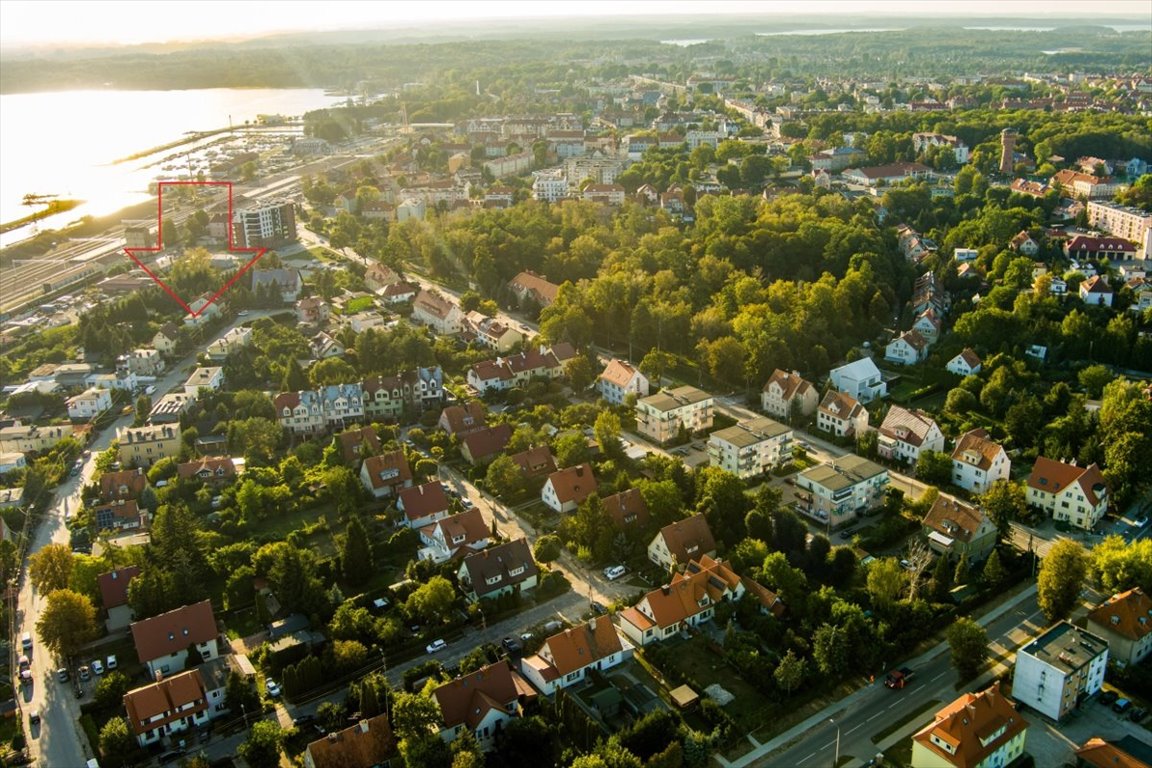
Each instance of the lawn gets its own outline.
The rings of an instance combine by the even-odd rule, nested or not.
[[[697,635],[686,641],[677,639],[665,641],[664,645],[669,646],[674,652],[667,657],[673,660],[676,669],[684,678],[698,681],[703,689],[716,682],[735,697],[731,703],[725,706],[725,710],[741,727],[750,727],[762,723],[767,710],[772,709],[772,704],[747,682],[718,655],[709,649],[703,636]],[[698,690],[701,696],[705,695],[703,690]]]
[[[232,639],[238,639],[250,636],[260,631],[265,627],[260,623],[257,610],[253,607],[226,614],[225,621],[227,629],[227,636]]]
[[[374,299],[370,296],[360,296],[348,301],[345,306],[345,314],[354,314],[359,312],[368,310],[374,307]]]

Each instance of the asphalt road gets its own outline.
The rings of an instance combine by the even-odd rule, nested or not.
[[[1001,673],[1005,667],[999,666],[966,686],[958,688],[958,677],[951,664],[947,642],[942,642],[914,661],[893,659],[875,673],[875,683],[826,708],[819,723],[812,726],[797,741],[749,762],[731,761],[731,765],[750,766],[757,768],[813,768],[832,765],[836,755],[838,732],[841,761],[846,755],[865,762],[880,751],[880,744],[888,743],[900,734],[909,735],[929,721],[932,713],[964,692],[984,689],[992,674]],[[986,624],[992,657],[1006,664],[1014,659],[1014,650],[1044,629],[1045,623],[1036,603],[1035,587],[1019,594],[1016,604]],[[916,678],[906,689],[887,689],[882,683],[887,669],[910,665],[916,672]],[[872,737],[897,723],[904,723],[905,727],[874,742]]]

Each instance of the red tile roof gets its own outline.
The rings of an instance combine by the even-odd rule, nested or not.
[[[104,472],[100,478],[100,489],[101,499],[106,502],[124,499],[137,499],[148,484],[147,478],[142,469]]]
[[[187,650],[190,645],[209,642],[218,636],[218,629],[210,601],[206,600],[147,619],[132,623],[130,627],[140,661],[144,663],[175,653]]]
[[[580,503],[597,490],[597,481],[590,465],[586,464],[582,464],[560,470],[551,474],[547,482],[551,483],[557,498],[562,504],[572,501]]]
[[[706,520],[702,514],[697,514],[663,527],[659,534],[676,562],[682,564],[706,555],[711,556],[715,554],[716,544]]]
[[[1152,632],[1152,600],[1137,587],[1112,596],[1088,615],[1088,620],[1097,624],[1109,631],[1133,641],[1138,641]]]
[[[345,464],[352,464],[359,461],[362,457],[362,452],[366,449],[369,454],[378,453],[381,449],[381,443],[374,427],[369,426],[361,428],[349,430],[339,434],[338,437],[342,458]]]
[[[380,488],[403,484],[412,480],[412,474],[406,457],[401,450],[386,452],[379,456],[372,456],[365,460],[362,468],[368,475],[373,488]],[[393,472],[396,473],[388,478],[383,477]]]
[[[1078,483],[1090,505],[1096,506],[1106,491],[1106,485],[1098,464],[1093,464],[1086,468],[1068,464],[1039,456],[1028,479],[1028,485],[1037,490],[1048,493],[1055,494],[1062,492],[1069,484]]]
[[[445,729],[451,729],[461,724],[473,730],[493,708],[510,715],[514,714],[519,696],[511,668],[505,659],[440,686],[433,691],[432,695],[439,707]]]
[[[397,744],[390,727],[387,713],[359,721],[354,725],[311,742],[307,748],[313,768],[350,768],[356,766],[367,766],[380,765],[393,757],[398,757]]]
[[[402,509],[408,521],[416,521],[434,514],[447,511],[449,507],[448,498],[439,482],[430,482],[424,484],[404,489],[399,492],[398,506]]]
[[[177,720],[182,720],[207,709],[208,705],[204,681],[198,669],[193,669],[125,693],[123,700],[127,713],[130,726],[137,736]],[[167,715],[160,719],[151,721],[157,715]],[[187,709],[181,709],[190,703],[195,705]]]
[[[127,604],[127,593],[129,584],[133,578],[141,572],[139,566],[131,565],[101,574],[97,578],[103,606],[106,610],[118,606]]]
[[[610,617],[601,614],[589,623],[570,628],[549,637],[544,642],[547,655],[551,657],[552,663],[561,677],[576,671],[613,654],[623,652],[622,644]]]
[[[556,471],[555,461],[548,446],[542,445],[533,447],[521,452],[514,454],[510,457],[521,469],[525,477],[530,478],[544,476]]]
[[[934,721],[913,736],[914,740],[943,762],[961,768],[974,768],[990,755],[1027,728],[1029,724],[999,690],[999,682],[979,693],[966,693],[936,713]],[[934,737],[948,744],[953,750],[950,754],[934,742]],[[1002,728],[1002,734],[992,738]]]
[[[643,497],[638,489],[633,488],[605,497],[602,502],[606,512],[612,519],[617,528],[636,527],[646,526],[650,520],[650,515]]]

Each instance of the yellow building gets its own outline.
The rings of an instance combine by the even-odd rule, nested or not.
[[[180,431],[178,425],[161,424],[149,426],[120,428],[117,432],[117,439],[119,443],[119,457],[124,466],[150,466],[162,458],[175,457],[180,451]]]

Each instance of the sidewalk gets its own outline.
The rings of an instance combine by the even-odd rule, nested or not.
[[[806,720],[767,742],[758,744],[749,734],[748,739],[756,748],[736,760],[729,760],[720,755],[715,755],[713,759],[726,768],[743,768],[768,755],[787,746],[810,729],[827,721],[838,712],[851,707],[872,690],[868,685],[826,707]],[[1034,595],[1037,587],[1033,584],[976,620],[983,626],[987,625]],[[948,641],[942,641],[918,656],[903,663],[915,667],[921,665],[940,654],[948,651]],[[902,740],[921,723],[913,722],[888,737],[878,747],[879,752]],[[996,664],[991,670],[973,682],[978,685],[1000,673]]]

